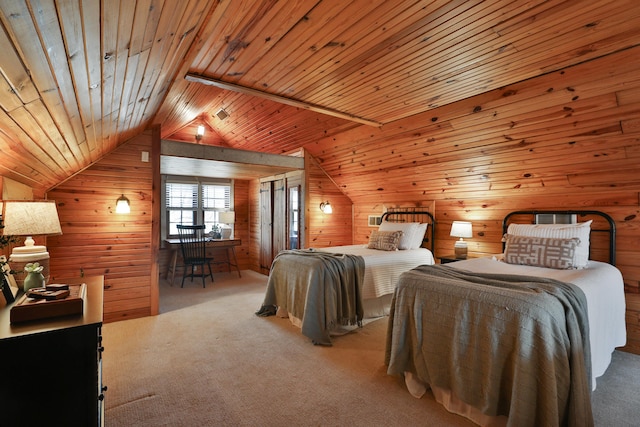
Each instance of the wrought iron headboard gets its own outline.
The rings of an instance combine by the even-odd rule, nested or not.
[[[543,214],[566,215],[578,215],[582,217],[587,216],[598,216],[604,218],[609,225],[609,229],[599,229],[591,228],[591,233],[607,233],[609,236],[609,264],[614,265],[615,267],[616,257],[616,227],[613,218],[604,212],[592,210],[524,210],[511,212],[504,217],[503,222],[503,235],[507,232],[510,218],[517,215],[532,215],[535,220],[535,215]],[[505,245],[503,242],[503,252]]]
[[[396,222],[422,222],[420,223],[428,222],[429,224],[421,246],[424,247],[425,243],[429,244],[427,247],[433,254],[435,249],[435,220],[433,214],[427,211],[401,210],[389,210],[382,214],[381,221]],[[426,222],[425,219],[429,219]]]

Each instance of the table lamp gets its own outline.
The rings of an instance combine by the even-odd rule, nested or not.
[[[455,237],[461,238],[455,243],[454,248],[456,258],[463,259],[467,257],[467,242],[464,241],[463,238],[470,238],[473,236],[472,231],[472,223],[467,221],[453,221],[451,229],[450,236]]]
[[[3,208],[4,235],[25,236],[24,246],[15,246],[9,259],[13,270],[22,271],[27,263],[37,262],[44,267],[42,273],[46,279],[49,274],[49,254],[45,245],[35,245],[32,236],[60,235],[62,232],[55,202],[51,201],[4,201]],[[17,274],[16,280],[20,285],[24,278],[24,274]]]
[[[221,236],[223,239],[227,239],[231,238],[232,231],[233,231],[231,227],[228,227],[229,224],[235,224],[235,211],[225,211],[223,212],[219,212],[219,222],[222,224],[227,225],[227,227],[223,227],[221,231]]]

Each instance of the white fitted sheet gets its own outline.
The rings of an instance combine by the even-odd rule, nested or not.
[[[624,284],[622,275],[616,267],[606,263],[595,261],[588,261],[586,268],[564,270],[509,264],[499,260],[499,257],[486,257],[450,263],[450,266],[475,272],[484,272],[527,275],[551,278],[576,285],[584,292],[587,300],[592,362],[592,383],[595,390],[596,378],[603,375],[610,363],[612,353],[616,347],[624,346],[626,342],[626,336]]]
[[[370,319],[382,317],[389,314],[391,300],[398,278],[403,272],[424,264],[433,265],[435,261],[431,250],[420,248],[411,250],[387,251],[368,249],[366,245],[345,245],[332,247],[314,248],[319,251],[348,254],[362,256],[365,264],[365,271],[362,286],[361,296],[363,301],[364,319]],[[301,327],[302,321],[284,310],[279,309],[277,315],[281,317],[288,317],[295,326]]]
[[[368,249],[366,245],[347,245],[345,246],[338,246],[321,248],[317,248],[318,251],[356,255],[363,257],[365,265],[365,270],[362,287],[362,299],[364,300],[376,298],[393,293],[400,274],[418,266],[426,264],[430,265],[435,263],[433,255],[430,250],[423,248],[407,250],[387,251],[372,249]]]
[[[508,264],[502,261],[500,256],[466,260],[448,264],[449,266],[474,272],[514,274],[551,278],[576,285],[584,292],[587,302],[592,363],[592,388],[596,389],[596,378],[604,374],[611,361],[611,356],[616,347],[624,346],[626,342],[624,283],[620,271],[610,264],[594,261],[588,261],[586,268],[575,270],[560,270],[537,267]],[[481,410],[463,402],[451,391],[432,387],[435,399],[449,411],[465,417],[479,425],[495,427],[508,425],[508,418],[504,416],[486,416]],[[409,372],[405,372],[405,382],[409,392],[419,399],[430,385],[423,383]]]

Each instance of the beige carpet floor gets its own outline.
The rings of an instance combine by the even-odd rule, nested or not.
[[[465,419],[444,410],[429,393],[421,399],[411,397],[400,379],[385,374],[384,353],[387,318],[377,320],[354,332],[335,338],[333,347],[315,346],[285,319],[273,317],[263,318],[254,315],[263,298],[267,277],[251,271],[243,271],[242,279],[231,273],[218,274],[204,290],[199,282],[186,283],[184,288],[161,284],[161,315],[106,324],[103,328],[104,358],[103,364],[104,382],[108,387],[105,401],[107,426],[465,426],[473,425]],[[640,418],[637,399],[640,394],[640,356],[615,351],[613,363],[598,385],[593,397],[597,425],[615,426],[634,425]]]

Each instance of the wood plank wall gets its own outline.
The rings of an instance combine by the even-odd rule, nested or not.
[[[249,181],[248,189],[249,198],[248,203],[248,209],[249,213],[248,217],[249,237],[249,267],[250,269],[256,272],[261,272],[260,261],[260,243],[261,239],[260,222],[260,189],[261,187],[259,179]]]
[[[242,245],[236,248],[236,254],[239,267],[241,270],[248,269],[251,264],[251,246],[250,223],[251,202],[250,195],[251,181],[247,180],[234,180],[234,209],[236,217],[236,221],[234,225],[234,237],[242,240]]]
[[[368,221],[370,215],[376,216],[380,216],[385,212],[394,208],[418,208],[430,212],[435,216],[435,202],[427,200],[401,201],[394,201],[377,202],[370,204],[366,203],[360,204],[354,206],[353,230],[353,244],[363,244],[367,243],[372,230],[378,229],[374,226],[370,226]]]
[[[141,151],[152,152],[152,131],[145,131],[109,154],[92,166],[48,192],[48,198],[57,202],[63,235],[48,237],[47,244],[51,256],[50,265],[52,280],[63,282],[65,278],[98,275],[103,275],[105,279],[104,318],[106,322],[152,315],[154,289],[157,285],[157,279],[153,281],[153,275],[157,270],[152,243],[152,195],[153,189],[152,162],[141,162]],[[115,200],[123,194],[131,201],[131,213],[127,215],[115,214]]]
[[[367,212],[383,203],[401,203],[407,200],[434,200],[437,221],[436,256],[451,254],[455,239],[449,236],[451,221],[468,220],[473,221],[474,237],[468,240],[470,251],[489,254],[501,252],[501,220],[509,211],[524,209],[591,209],[604,211],[614,218],[617,226],[617,265],[623,274],[626,291],[628,344],[624,349],[640,354],[640,178],[637,170],[640,154],[640,46],[550,73],[386,125],[379,129],[363,126],[323,140],[308,148],[342,191],[354,202],[354,212]],[[366,241],[363,233],[356,233],[355,242]]]
[[[511,210],[587,208],[605,211],[615,219],[618,229],[617,262],[625,280],[627,304],[628,351],[640,353],[640,176],[637,172],[640,155],[640,78],[640,47],[624,51],[471,98],[377,129],[364,126],[315,143],[311,153],[331,178],[309,178],[308,219],[310,245],[324,246],[365,242],[369,231],[361,229],[365,216],[383,204],[433,201],[437,224],[436,257],[450,253],[455,240],[448,235],[452,220],[472,220],[475,236],[469,240],[470,252],[500,253],[501,220]],[[106,306],[111,320],[145,313],[143,300],[148,300],[150,278],[143,275],[153,257],[149,250],[151,220],[143,217],[131,223],[119,221],[109,210],[124,188],[135,193],[132,203],[149,204],[150,180],[139,163],[139,152],[126,145],[121,150],[131,150],[128,156],[117,151],[49,193],[49,199],[62,199],[63,236],[49,238],[47,244],[52,254],[52,273],[61,277],[78,276],[81,265],[86,273],[106,274],[109,296]],[[248,258],[249,267],[258,271],[259,219],[256,182],[247,183],[249,241]],[[345,207],[351,202],[355,227],[326,222],[317,206],[329,197],[339,219],[342,193]],[[150,147],[148,133],[133,139],[133,145]],[[323,148],[332,147],[332,157],[322,158]],[[350,239],[333,233],[340,229],[352,234]],[[77,251],[78,242],[91,242],[83,245],[85,251]],[[309,164],[310,177],[320,173]]]
[[[305,235],[306,247],[326,247],[352,244],[353,240],[352,232],[353,226],[353,211],[351,199],[345,196],[330,178],[311,156],[305,154],[306,186],[308,192],[305,196],[306,208],[307,229]],[[320,210],[320,204],[328,201],[332,205],[333,214],[326,214]]]
[[[164,275],[168,266],[169,250],[161,248],[155,252],[152,247],[152,199],[153,183],[152,162],[141,162],[141,151],[152,152],[152,131],[145,131],[79,174],[47,193],[48,198],[57,202],[63,235],[48,237],[47,244],[51,257],[50,265],[52,280],[62,281],[66,278],[95,275],[105,275],[105,322],[121,320],[152,315],[157,304],[153,299],[157,289],[157,280],[153,276]],[[250,267],[249,199],[250,181],[236,180],[234,190],[234,200],[236,216],[235,236],[243,241],[243,245],[235,249],[241,271]],[[131,215],[115,215],[115,201],[122,193],[131,200]],[[218,264],[215,271],[226,271],[226,267]]]

